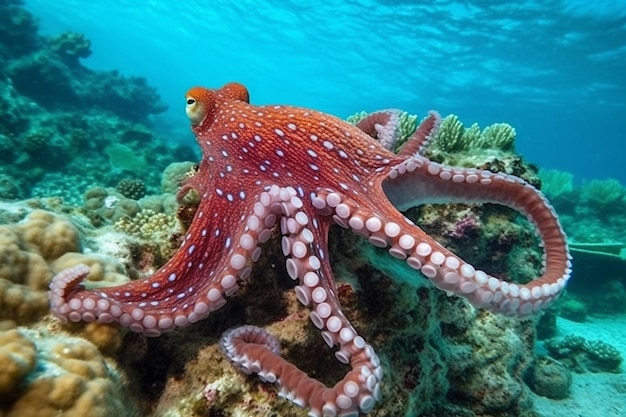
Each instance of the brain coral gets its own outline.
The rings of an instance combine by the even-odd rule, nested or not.
[[[13,320],[19,323],[26,323],[35,320],[48,312],[47,285],[53,274],[47,264],[56,259],[67,252],[75,252],[80,250],[78,231],[68,220],[45,211],[35,210],[18,224],[0,226],[0,320],[5,319]]]
[[[81,249],[78,230],[68,219],[42,210],[35,210],[19,223],[0,226],[0,322],[7,320],[22,325],[32,325],[49,313],[48,284],[53,274],[64,268],[81,263],[89,265],[93,270],[87,280],[120,284],[128,280],[122,265],[107,257],[78,253]],[[114,353],[121,344],[121,336],[118,329],[97,323],[91,323],[87,326],[82,326],[78,329],[67,328],[96,344],[102,352]]]
[[[2,397],[0,404],[0,414],[4,417],[83,417],[131,416],[136,415],[124,394],[124,382],[112,362],[105,360],[94,345],[83,339],[67,336],[53,336],[47,333],[23,328],[0,331],[0,367],[3,371],[0,377],[0,393]]]

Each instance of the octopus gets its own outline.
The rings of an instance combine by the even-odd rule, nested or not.
[[[177,253],[152,276],[114,287],[88,289],[83,282],[91,269],[82,263],[58,273],[51,282],[49,294],[52,313],[63,322],[115,322],[152,338],[204,319],[223,306],[251,274],[253,263],[262,256],[262,244],[270,239],[273,230],[280,230],[287,274],[298,283],[294,288],[298,301],[310,309],[310,319],[328,346],[335,349],[335,359],[351,368],[332,388],[313,378],[281,357],[278,340],[262,328],[245,325],[227,331],[220,339],[221,348],[229,360],[244,373],[256,373],[263,381],[276,384],[280,395],[308,410],[310,416],[354,416],[371,411],[381,396],[382,367],[374,348],[364,340],[342,312],[329,257],[328,238],[332,224],[348,229],[407,264],[444,291],[463,297],[476,307],[511,316],[526,317],[548,306],[561,294],[571,274],[571,264],[565,235],[554,210],[538,190],[516,176],[482,170],[445,166],[423,157],[422,150],[438,129],[441,117],[432,111],[398,152],[388,150],[398,132],[398,114],[392,110],[375,113],[355,125],[321,112],[298,107],[251,105],[246,86],[232,82],[218,89],[194,87],[186,94],[186,113],[203,154],[197,173],[181,185],[181,194],[194,188],[202,199]],[[443,202],[492,202],[516,209],[534,224],[544,252],[542,274],[527,284],[510,283],[479,270],[438,243],[400,211],[421,204]]]

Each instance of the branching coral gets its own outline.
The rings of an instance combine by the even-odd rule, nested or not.
[[[168,215],[164,213],[157,213],[151,210],[143,210],[131,217],[123,217],[114,224],[115,229],[132,235],[141,239],[157,242],[168,240],[170,236],[178,230],[178,222],[175,216]]]
[[[155,268],[163,264],[166,260],[170,258],[179,245],[178,237],[181,231],[180,226],[176,216],[163,213],[157,213],[151,210],[143,210],[132,217],[123,217],[114,224],[114,229],[127,234],[131,237],[130,244],[133,255],[132,268],[136,270],[139,275],[144,275],[153,272]]]
[[[583,201],[594,208],[603,211],[609,210],[622,200],[626,193],[626,189],[615,179],[606,179],[604,180],[594,179],[588,182],[584,182],[581,191],[581,196]]]
[[[554,198],[559,197],[565,194],[572,192],[574,188],[573,181],[574,177],[571,173],[554,169],[540,169],[538,175],[541,181],[541,191],[549,197]]]
[[[524,162],[521,157],[515,154],[514,146],[516,135],[515,129],[506,123],[498,123],[490,125],[481,131],[479,125],[474,123],[467,129],[456,115],[449,115],[444,118],[436,135],[428,143],[424,152],[428,158],[442,164],[486,170],[505,173],[521,177],[532,185],[538,186],[539,182],[535,169]]]
[[[505,123],[499,123],[493,124],[487,127],[481,132],[478,125],[474,124],[469,128],[465,128],[462,123],[456,115],[449,115],[442,122],[440,129],[433,142],[432,146],[444,152],[450,153],[468,151],[475,149],[496,149],[504,151],[513,151],[516,134],[515,129],[511,126]]]

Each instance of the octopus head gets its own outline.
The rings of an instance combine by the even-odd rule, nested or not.
[[[217,90],[212,90],[202,87],[194,87],[189,90],[186,95],[186,113],[191,122],[194,127],[201,127],[215,108],[217,101],[238,101],[249,102],[249,94],[247,88],[241,84],[237,83],[230,83]]]
[[[189,90],[186,95],[186,114],[194,126],[201,125],[205,120],[207,115],[214,106],[215,102],[215,92],[211,90],[201,87],[194,87]]]

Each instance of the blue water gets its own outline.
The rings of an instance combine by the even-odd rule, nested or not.
[[[466,1],[338,0],[138,1],[26,0],[27,8],[39,17],[43,34],[55,34],[68,30],[84,33],[92,42],[93,55],[82,63],[94,69],[117,69],[127,75],[145,76],[158,89],[170,109],[164,116],[173,125],[187,126],[182,95],[191,85],[219,86],[228,81],[241,81],[250,88],[253,102],[260,104],[275,103],[306,106],[344,117],[358,111],[395,107],[424,116],[428,109],[457,114],[466,124],[508,122],[518,130],[517,148],[531,163],[573,172],[577,179],[614,177],[626,184],[623,161],[626,150],[626,1]]]

